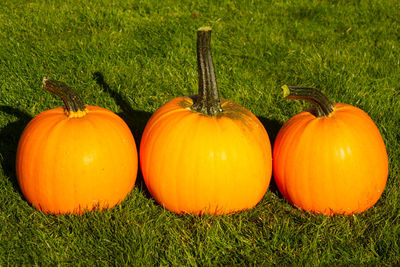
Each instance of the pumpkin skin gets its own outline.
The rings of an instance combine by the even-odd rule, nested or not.
[[[125,122],[114,113],[104,108],[87,105],[85,111],[71,112],[67,113],[65,108],[56,108],[44,111],[33,118],[26,127],[20,139],[17,151],[16,168],[18,181],[22,192],[26,199],[35,207],[45,213],[59,214],[72,213],[81,214],[88,210],[110,208],[121,202],[132,189],[136,179],[138,164],[138,159],[136,146],[133,136]]]
[[[146,186],[153,197],[165,208],[178,214],[187,213],[197,215],[206,214],[225,214],[252,208],[261,200],[268,188],[272,173],[272,158],[271,147],[268,135],[260,121],[248,110],[234,102],[218,98],[214,74],[210,53],[206,63],[199,65],[200,80],[199,87],[199,95],[191,97],[178,97],[171,100],[159,108],[152,116],[148,122],[143,133],[140,146],[140,164]],[[206,56],[201,54],[205,51],[198,53],[198,60]],[[205,72],[202,66],[210,66]],[[209,44],[205,44],[206,50],[209,50]],[[195,110],[196,102],[200,111]],[[204,97],[201,103],[202,94]]]
[[[333,105],[333,110],[329,115],[318,117],[311,110],[302,112],[289,119],[280,130],[275,140],[273,152],[273,174],[278,188],[282,195],[291,203],[301,209],[306,211],[328,215],[340,214],[349,215],[362,212],[373,206],[379,199],[385,187],[388,174],[388,159],[385,145],[378,129],[370,117],[362,110],[351,105],[338,103]]]
[[[231,101],[222,100],[221,105],[224,111],[216,116],[211,117],[189,110],[194,101],[189,97],[179,97],[170,101],[158,109],[149,120],[143,134],[140,147],[140,156],[141,168],[146,185],[152,196],[165,208],[178,214],[187,213],[198,215],[205,213],[210,214],[224,214],[252,208],[260,201],[268,188],[272,172],[272,157],[268,134],[261,123],[250,111]]]

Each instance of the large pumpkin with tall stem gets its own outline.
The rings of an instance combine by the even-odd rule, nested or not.
[[[45,213],[59,214],[72,213],[82,214],[86,210],[110,208],[123,200],[133,187],[136,179],[138,164],[137,150],[132,133],[124,121],[114,113],[104,108],[88,105],[84,105],[80,97],[70,88],[63,83],[44,78],[43,85],[45,89],[61,97],[65,104],[64,108],[60,107],[44,111],[33,118],[26,127],[20,139],[17,151],[16,165],[17,177],[21,190],[27,201],[40,210]]]
[[[362,109],[346,104],[333,104],[320,92],[315,89],[306,87],[291,87],[283,86],[284,93],[287,98],[294,99],[301,99],[311,102],[315,108],[297,114],[285,123],[279,132],[275,140],[273,152],[273,168],[274,178],[281,193],[289,202],[303,210],[328,215],[340,214],[349,215],[363,212],[375,204],[381,196],[386,184],[388,173],[388,158],[384,142],[378,129],[372,120]]]
[[[143,134],[140,147],[140,162],[144,180],[151,195],[165,208],[176,213],[206,214],[224,214],[252,208],[260,201],[267,189],[270,181],[272,170],[272,159],[270,142],[266,131],[258,119],[248,110],[234,102],[219,98],[210,47],[211,29],[207,27],[199,28],[197,36],[197,51],[199,78],[199,95],[174,98],[157,110],[148,121]]]

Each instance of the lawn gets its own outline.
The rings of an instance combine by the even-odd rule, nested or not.
[[[397,0],[368,1],[313,1],[309,0],[275,1],[159,1],[151,0],[143,1],[3,0],[0,7],[0,265],[57,265],[206,265],[393,265],[400,264],[400,200],[399,195],[400,141],[400,4]],[[280,195],[273,181],[261,202],[253,209],[230,215],[218,216],[177,215],[165,210],[151,198],[140,174],[133,190],[121,204],[110,210],[89,212],[82,216],[70,215],[57,216],[43,214],[29,205],[20,192],[14,168],[17,143],[24,128],[31,118],[42,111],[62,105],[60,100],[41,88],[42,77],[62,80],[77,90],[86,103],[104,107],[117,113],[129,124],[138,145],[147,120],[157,108],[174,97],[195,94],[197,90],[196,29],[207,24],[213,28],[212,48],[216,74],[221,96],[239,103],[253,112],[264,124],[272,142],[282,124],[292,116],[309,106],[305,103],[284,100],[280,88],[282,84],[312,86],[320,89],[334,102],[344,102],[358,107],[367,112],[377,125],[385,142],[389,158],[389,176],[383,195],[375,206],[360,215],[330,217],[305,213],[293,207]]]

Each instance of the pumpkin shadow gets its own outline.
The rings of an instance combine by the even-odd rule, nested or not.
[[[20,193],[21,196],[23,196],[19,186],[16,174],[15,168],[17,148],[20,137],[23,131],[28,123],[33,117],[29,114],[19,109],[9,106],[0,106],[0,112],[8,114],[17,118],[17,121],[9,123],[0,130],[0,162],[5,176],[11,183],[16,191]]]
[[[276,137],[279,131],[283,125],[282,123],[276,120],[272,120],[264,117],[258,117],[258,118],[263,125],[267,132],[269,136],[271,144],[271,149],[273,148]],[[280,198],[283,198],[275,182],[273,175],[272,174],[271,181],[269,186],[269,190]]]
[[[151,113],[133,109],[126,98],[114,89],[106,82],[103,74],[97,71],[93,73],[93,77],[97,84],[115,100],[116,104],[120,107],[121,111],[117,113],[127,124],[131,131],[135,139],[135,140],[139,154],[140,148],[140,141],[145,127],[152,114]],[[137,178],[135,183],[135,187],[138,187],[141,191],[145,193],[147,197],[151,197],[151,196],[145,184],[139,163],[138,169],[138,173]]]

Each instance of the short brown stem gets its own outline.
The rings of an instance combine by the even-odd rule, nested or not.
[[[315,109],[316,113],[315,116],[320,117],[327,116],[333,112],[334,106],[332,102],[323,94],[318,90],[314,88],[309,87],[297,86],[289,86],[285,85],[282,86],[284,97],[291,99],[305,100],[311,103]]]
[[[79,95],[70,87],[64,83],[59,81],[58,81],[45,78],[43,80],[43,87],[48,91],[55,94],[61,98],[65,105],[65,108],[68,112],[69,113],[73,112],[84,111],[86,108],[84,103]]]

